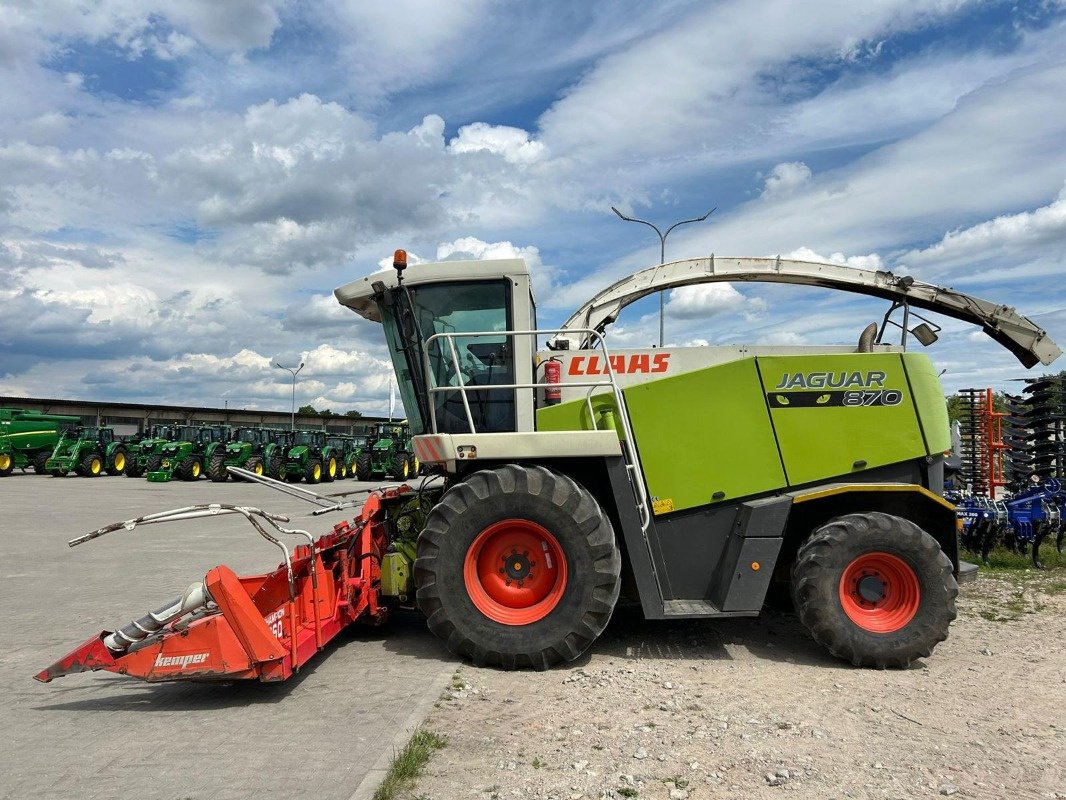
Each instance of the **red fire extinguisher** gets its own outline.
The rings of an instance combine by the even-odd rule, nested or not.
[[[545,381],[548,385],[544,391],[544,399],[546,405],[554,405],[560,403],[561,399],[561,360],[555,357],[547,359],[544,367]]]

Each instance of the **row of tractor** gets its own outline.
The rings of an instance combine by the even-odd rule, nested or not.
[[[193,481],[205,476],[218,483],[237,476],[230,471],[234,466],[276,479],[294,482],[320,483],[349,478],[361,480],[391,479],[404,480],[419,475],[422,467],[412,451],[408,426],[400,423],[380,423],[367,434],[347,435],[318,430],[280,430],[250,426],[154,424],[142,435],[120,439],[111,427],[79,425],[80,419],[2,408],[0,416],[0,476],[7,476],[15,469],[33,469],[38,473],[61,477],[72,473],[80,476],[121,475],[157,482],[176,480]]]

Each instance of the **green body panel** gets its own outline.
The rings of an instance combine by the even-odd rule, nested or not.
[[[655,379],[623,389],[633,432],[656,515],[703,506],[802,484],[815,483],[858,471],[919,458],[945,450],[950,436],[940,384],[929,360],[922,354],[872,353],[749,357],[666,378]],[[613,396],[601,394],[593,398],[594,426],[584,399],[537,409],[537,429],[545,431],[617,428]]]
[[[786,483],[753,358],[744,359],[670,377],[649,381],[624,389],[634,436],[654,506],[659,514],[724,501],[781,487]],[[587,404],[582,400],[539,409],[537,419],[539,430],[591,429]],[[594,397],[593,407],[599,428],[614,427],[615,406],[609,394]]]
[[[798,485],[925,456],[927,452],[918,422],[902,359],[898,353],[873,353],[869,354],[827,354],[804,356],[770,356],[757,358],[789,485]],[[882,405],[864,405],[865,402],[886,403]]]
[[[288,476],[296,478],[302,478],[310,462],[309,447],[305,445],[296,445],[288,450],[285,463],[282,471]]]
[[[413,578],[410,559],[404,554],[400,552],[389,552],[383,556],[381,564],[381,593],[385,596],[397,597],[401,596],[408,597],[414,594]]]
[[[944,398],[944,392],[934,365],[928,357],[920,353],[903,353],[902,358],[909,379],[927,448],[929,455],[944,453],[951,450],[950,423]]]

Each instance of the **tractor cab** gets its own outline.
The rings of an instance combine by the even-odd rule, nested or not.
[[[67,438],[88,441],[98,442],[103,445],[111,444],[114,440],[113,428],[101,428],[89,426],[79,426],[71,429]]]
[[[398,384],[411,431],[416,434],[433,431],[444,433],[533,431],[533,375],[536,310],[527,268],[521,259],[407,265],[404,251],[398,251],[394,270],[381,271],[335,290],[338,300],[366,318],[383,324]]]
[[[312,431],[302,430],[295,432],[294,441],[294,446],[305,446],[309,448],[321,450],[324,446],[326,442],[326,437],[324,431]]]

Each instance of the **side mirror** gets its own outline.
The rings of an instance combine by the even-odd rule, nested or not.
[[[928,324],[923,322],[912,329],[911,332],[920,343],[926,348],[938,340],[938,335]]]

